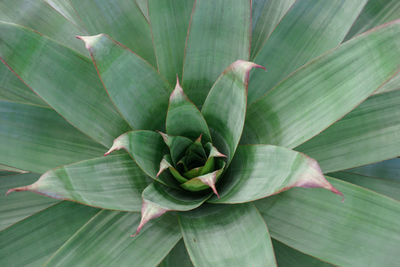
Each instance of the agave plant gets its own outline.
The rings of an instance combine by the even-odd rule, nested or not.
[[[0,196],[0,266],[7,266],[296,266],[398,266],[400,235],[399,173],[400,137],[400,22],[400,5],[399,1],[357,0],[292,0],[278,1],[256,0],[114,0],[110,1],[6,0],[0,3],[0,48],[1,64],[0,115],[0,187],[3,193],[20,192]]]

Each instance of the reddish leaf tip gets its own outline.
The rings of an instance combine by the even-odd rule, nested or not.
[[[7,196],[11,193],[13,192],[28,191],[28,187],[26,186],[22,186],[24,187],[19,187],[10,189],[7,191],[5,195]]]

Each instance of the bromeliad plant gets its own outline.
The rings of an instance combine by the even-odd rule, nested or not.
[[[399,76],[400,64],[400,21],[393,21],[363,33],[374,26],[397,18],[400,5],[395,1],[310,1],[191,0],[36,1],[18,0],[0,4],[0,54],[1,58],[0,125],[1,165],[0,189],[9,192],[26,191],[0,198],[0,265],[95,266],[264,266],[289,265],[321,266],[329,263],[342,266],[397,265],[400,211],[398,200],[400,185],[388,171],[399,164],[398,159],[362,168],[349,169],[399,156],[400,106]],[[370,176],[385,178],[371,183]]]

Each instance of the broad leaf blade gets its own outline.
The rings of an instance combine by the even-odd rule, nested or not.
[[[91,61],[70,49],[36,32],[14,24],[0,23],[0,55],[2,60],[36,93],[68,121],[82,131],[104,145],[110,145],[113,139],[129,129],[128,125],[123,120],[113,106],[99,80]]]
[[[61,202],[29,217],[0,232],[0,265],[5,266],[40,266],[66,241],[83,225],[96,214],[99,210],[70,202]]]
[[[140,211],[142,201],[141,197],[141,193],[149,183],[149,179],[127,154],[97,158],[65,166],[51,170],[42,175],[39,180],[30,185],[12,189],[8,192],[17,191],[30,191],[58,199],[69,200],[96,207],[124,211]]]
[[[354,110],[339,121],[314,138],[295,149],[301,151],[314,158],[320,163],[322,170],[326,173],[351,168],[376,162],[400,156],[400,90],[377,95],[371,97]]]
[[[206,121],[211,132],[211,136],[213,139],[213,143],[223,154],[227,156],[228,165],[234,154],[242,134],[247,106],[247,90],[249,73],[252,68],[263,68],[251,62],[239,60],[231,64],[219,77],[211,89],[205,101],[202,109],[202,113]]]
[[[372,177],[343,171],[341,172],[330,173],[329,176],[340,179],[359,186],[366,188],[381,194],[392,198],[400,201],[400,182],[381,178],[382,177]]]
[[[400,182],[400,158],[397,158],[393,159],[377,163],[352,169],[346,170],[349,172],[368,176],[373,177],[378,177],[386,179]]]
[[[91,0],[86,1],[74,0],[70,0],[70,2],[80,18],[81,18],[81,25],[86,29],[89,34],[93,35],[103,33],[110,35],[112,38],[127,46],[153,66],[156,65],[150,27],[147,20],[142,14],[140,9],[136,4],[134,0],[117,0],[102,2]]]
[[[252,29],[251,54],[250,59],[253,60],[255,56],[263,46],[277,26],[280,22],[282,18],[286,15],[289,9],[293,4],[296,0],[285,0],[277,1],[261,0],[252,1]]]
[[[56,252],[44,266],[74,266],[79,265],[90,266],[109,265],[120,266],[130,266],[133,264],[136,266],[155,266],[163,259],[179,240],[181,236],[176,218],[171,216],[164,216],[158,220],[150,223],[146,226],[142,233],[134,238],[130,237],[128,233],[132,230],[132,225],[136,224],[141,219],[138,213],[127,213],[112,211],[101,211],[98,215],[77,231],[75,235],[71,238],[61,247]]]
[[[400,67],[400,21],[396,21],[387,25],[375,29],[345,43],[299,69],[252,105],[248,109],[243,137],[243,143],[265,143],[283,146],[291,148],[298,146],[314,136],[342,117],[363,101],[396,73]]]
[[[179,219],[185,244],[191,259],[195,266],[245,266],[251,263],[251,266],[276,266],[273,250],[267,227],[254,205],[250,204],[228,206],[224,205],[207,205],[193,211],[179,214]]]
[[[367,0],[355,1],[350,0],[342,1],[329,1],[319,0],[315,1],[303,0],[298,0],[293,5],[277,26],[254,59],[256,63],[267,67],[268,72],[255,71],[251,77],[249,91],[249,104],[254,102],[286,77],[292,72],[312,59],[333,48],[340,44],[365,4]]]
[[[70,125],[60,116],[55,112],[48,108],[23,104],[19,104],[0,100],[0,162],[7,165],[33,172],[42,173],[51,168],[81,160],[99,156],[104,152],[105,148],[93,141],[85,135],[78,131]]]
[[[234,158],[230,166],[224,176],[221,184],[218,189],[220,194],[220,198],[213,198],[208,202],[217,203],[239,203],[248,202],[267,197],[276,194],[294,187],[321,187],[330,190],[335,193],[341,195],[341,193],[328,182],[323,175],[317,162],[303,154],[286,148],[269,145],[249,145],[245,146],[239,146]]]
[[[189,97],[197,106],[201,106],[206,97],[208,92],[220,73],[234,61],[239,59],[248,60],[250,51],[251,21],[251,12],[250,1],[246,0],[238,0],[233,6],[230,0],[222,0],[218,1],[196,1],[191,18],[186,44],[183,77],[183,87],[186,93]]]
[[[182,74],[186,37],[194,2],[194,0],[165,0],[161,1],[155,0],[148,1],[149,15],[153,37],[158,69],[161,75],[167,78],[170,84],[174,83],[177,75],[181,80]]]
[[[345,195],[345,203],[340,203],[336,197],[321,190],[293,189],[273,197],[255,202],[266,222],[273,238],[302,252],[339,266],[367,266],[396,265],[398,261],[400,234],[398,230],[398,223],[400,219],[400,203],[392,199],[337,179],[327,179]]]
[[[169,87],[163,79],[158,74],[154,68],[141,58],[125,47],[116,42],[106,35],[100,34],[93,36],[77,37],[84,41],[86,46],[90,53],[99,75],[111,99],[130,125],[135,129],[141,129],[162,130],[164,126],[165,116],[168,106],[168,95]]]
[[[32,183],[38,179],[40,175],[28,173],[26,174],[21,174],[17,175],[13,174],[4,177],[0,177],[0,231],[13,224],[35,213],[48,207],[56,202],[56,200],[42,196],[37,195],[30,192],[26,192],[18,194],[13,194],[9,196],[6,196],[6,192],[11,188],[22,186],[26,184]]]
[[[176,86],[174,90],[171,94],[169,100],[169,104],[166,121],[166,128],[168,135],[183,136],[194,140],[200,136],[202,136],[204,141],[211,141],[211,136],[207,124],[200,111],[187,97],[184,93],[180,85],[178,79]]]
[[[186,248],[184,244],[183,239],[181,239],[176,245],[169,253],[164,259],[158,267],[177,267],[175,266],[184,267],[193,267],[193,265],[187,252]]]

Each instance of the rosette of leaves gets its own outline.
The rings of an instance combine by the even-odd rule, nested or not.
[[[0,117],[0,188],[5,192],[21,191],[0,197],[0,265],[5,266],[97,266],[283,266],[304,265],[377,266],[397,264],[400,214],[398,169],[400,117],[399,71],[400,67],[400,29],[398,1],[320,1],[300,0],[276,1],[182,0],[44,1],[18,0],[0,2],[0,54],[1,58]]]

